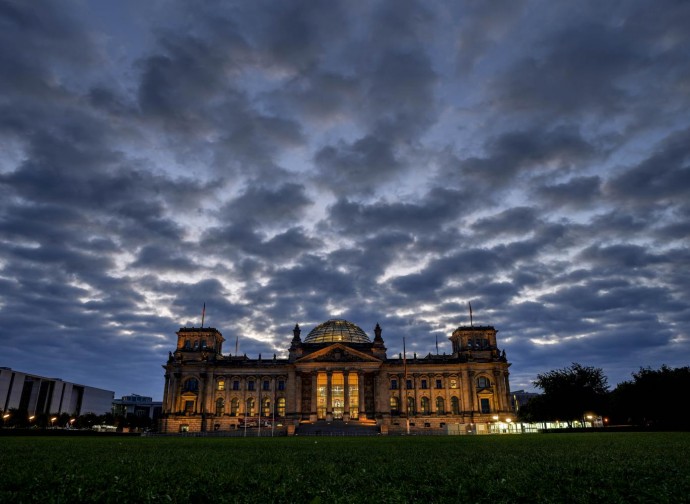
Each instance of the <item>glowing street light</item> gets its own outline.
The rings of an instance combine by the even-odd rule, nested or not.
[[[51,428],[52,428],[54,423],[57,419],[57,417],[52,417],[50,420],[51,424]]]

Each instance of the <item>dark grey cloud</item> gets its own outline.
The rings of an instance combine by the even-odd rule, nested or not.
[[[687,365],[690,315],[688,171],[690,7],[682,2],[562,5],[535,0],[469,5],[410,1],[187,4],[98,3],[84,5],[8,1],[0,5],[0,328],[6,351],[0,365],[131,393],[162,397],[161,369],[180,326],[200,324],[202,305],[206,304],[206,323],[224,332],[227,352],[285,354],[295,322],[306,331],[333,315],[350,319],[369,332],[380,322],[390,355],[398,355],[405,337],[411,352],[450,351],[447,338],[455,327],[469,322],[468,301],[472,303],[475,323],[495,325],[511,362],[512,388],[530,388],[536,374],[575,362],[602,367],[614,385],[642,366]]]

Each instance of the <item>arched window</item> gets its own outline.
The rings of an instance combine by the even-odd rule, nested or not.
[[[277,399],[277,416],[281,417],[285,417],[286,407],[286,399],[282,397]]]
[[[239,401],[236,397],[231,400],[231,410],[230,412],[231,416],[238,416],[239,410]]]
[[[407,400],[407,414],[410,415],[415,415],[416,408],[415,407],[415,402],[414,397],[408,397]]]
[[[223,379],[219,379],[217,383],[217,390],[220,391],[224,391],[225,389],[225,380]]]
[[[183,392],[194,392],[194,393],[198,392],[198,388],[199,386],[198,382],[199,381],[194,378],[189,378],[184,382],[183,387]]]
[[[400,412],[399,409],[400,408],[399,403],[399,398],[395,396],[391,396],[390,401],[390,409],[391,415],[393,415],[398,416]]]
[[[271,405],[270,400],[269,398],[265,398],[262,400],[262,404],[261,415],[267,417],[271,416]]]
[[[458,397],[453,396],[451,399],[451,404],[452,414],[455,415],[459,415],[460,413],[460,405]]]
[[[249,416],[254,416],[255,410],[255,402],[254,398],[248,398],[246,401],[246,414]]]
[[[491,385],[489,379],[484,376],[481,376],[477,378],[477,388],[481,389],[485,388],[489,388]]]
[[[422,397],[421,400],[421,411],[422,415],[429,415],[430,413],[430,401],[428,397]]]
[[[219,416],[223,415],[224,413],[225,406],[225,402],[223,398],[218,398],[216,401],[216,415]]]
[[[444,415],[445,413],[445,407],[444,400],[443,398],[439,396],[436,400],[436,414],[439,415]]]

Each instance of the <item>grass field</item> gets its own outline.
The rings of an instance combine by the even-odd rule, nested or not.
[[[339,438],[311,437],[265,438],[0,437],[0,503],[40,502],[44,503],[109,502],[260,502],[264,503],[401,502],[513,503],[554,502],[583,503],[671,503],[690,502],[690,433],[591,433],[484,436]]]

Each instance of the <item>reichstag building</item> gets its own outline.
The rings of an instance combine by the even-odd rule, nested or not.
[[[450,336],[452,354],[406,355],[388,356],[379,324],[375,326],[373,340],[358,326],[346,320],[333,319],[316,326],[302,339],[300,326],[295,326],[287,358],[265,357],[249,358],[245,355],[223,355],[222,349],[224,338],[216,328],[181,328],[177,333],[177,346],[165,365],[165,386],[160,431],[165,433],[227,431],[262,425],[278,426],[289,434],[308,424],[358,424],[371,426],[383,434],[403,431],[411,426],[415,429],[482,430],[491,422],[504,421],[511,416],[508,362],[504,351],[498,349],[494,326],[460,326]]]

